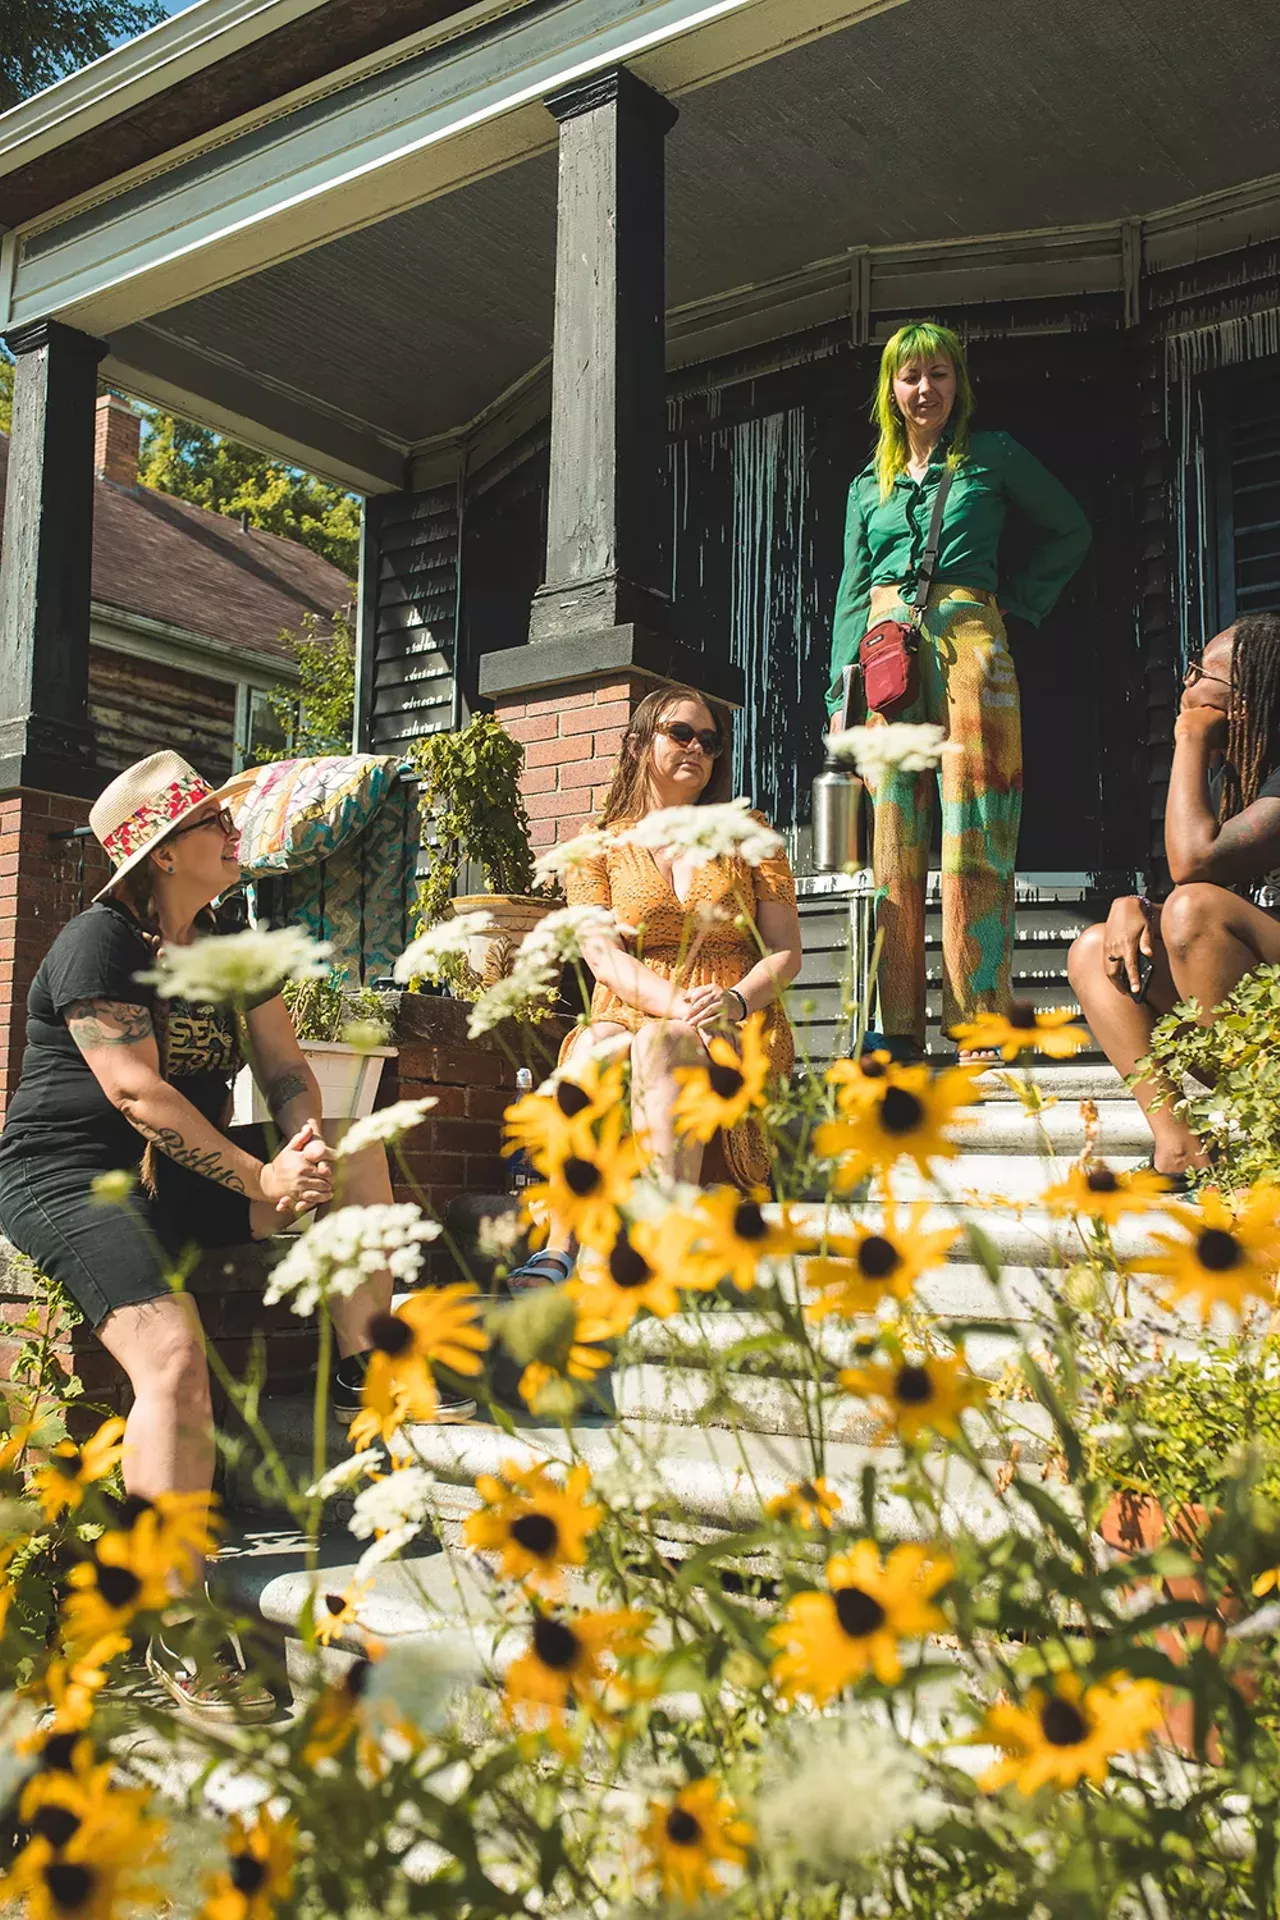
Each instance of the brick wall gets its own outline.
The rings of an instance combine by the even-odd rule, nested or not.
[[[110,868],[96,842],[61,839],[54,837],[87,822],[88,801],[21,790],[0,797],[0,1120],[19,1076],[25,1036],[25,1003],[35,972],[56,935],[104,883]]]
[[[495,700],[495,711],[507,730],[525,746],[525,769],[521,784],[532,827],[532,844],[537,851],[579,833],[601,806],[612,778],[623,734],[635,708],[659,682],[645,675],[637,673],[569,683],[548,694],[530,698],[520,695]]]

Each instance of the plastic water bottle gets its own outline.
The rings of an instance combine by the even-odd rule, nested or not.
[[[525,1149],[520,1149],[508,1157],[507,1191],[513,1195],[537,1183],[540,1178]],[[525,1066],[517,1070],[517,1098],[533,1091],[534,1079],[532,1071]]]

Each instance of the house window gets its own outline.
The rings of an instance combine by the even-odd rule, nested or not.
[[[1219,377],[1214,409],[1214,453],[1217,609],[1220,627],[1250,612],[1280,611],[1280,359],[1269,358],[1226,370]]]
[[[241,687],[241,723],[238,729],[238,765],[251,766],[273,758],[291,746],[293,738],[293,726],[284,726],[271,704],[267,692],[259,688]]]

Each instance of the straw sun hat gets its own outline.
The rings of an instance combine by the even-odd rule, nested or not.
[[[181,755],[165,749],[130,766],[108,785],[89,812],[89,825],[116,868],[111,880],[94,899],[103,899],[123,876],[133,870],[198,808],[211,801],[223,803],[242,796],[244,780],[235,778],[217,789],[210,786]]]

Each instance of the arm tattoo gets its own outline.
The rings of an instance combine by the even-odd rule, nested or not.
[[[77,1001],[67,1008],[64,1017],[74,1040],[82,1052],[101,1047],[135,1045],[154,1038],[154,1028],[150,1011],[144,1006],[121,1001]],[[108,1029],[103,1022],[109,1022],[114,1031]]]
[[[134,1128],[177,1164],[207,1178],[234,1193],[244,1194],[246,1189],[241,1179],[231,1169],[224,1166],[217,1150],[202,1151],[187,1145],[179,1131],[173,1127],[155,1128],[135,1117],[130,1120]]]
[[[266,1098],[269,1109],[274,1119],[294,1099],[309,1091],[308,1080],[302,1072],[289,1068],[276,1075],[269,1083],[266,1090]]]

